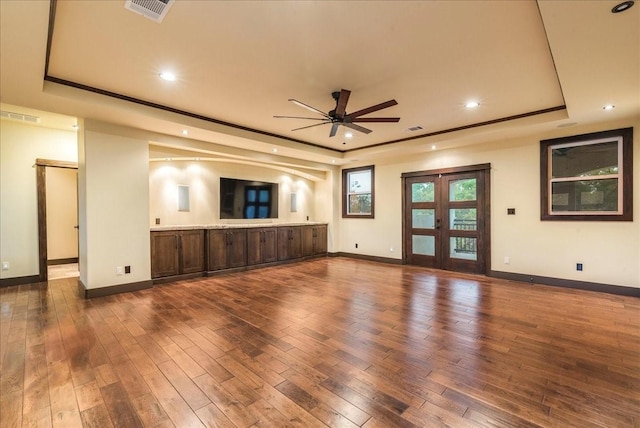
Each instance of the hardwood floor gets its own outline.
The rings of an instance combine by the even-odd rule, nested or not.
[[[310,427],[513,426],[640,427],[640,299],[542,286],[416,268],[340,258],[330,258],[177,283],[142,291],[86,300],[77,298],[75,278],[0,289],[1,427],[40,426],[71,427],[179,427],[214,426]]]

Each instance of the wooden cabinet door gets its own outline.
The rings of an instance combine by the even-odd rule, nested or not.
[[[248,229],[247,232],[247,264],[252,265],[259,264],[263,262],[262,246],[263,234],[263,229]]]
[[[290,250],[289,250],[291,238],[291,227],[278,227],[277,230],[277,260],[280,261],[286,260],[290,258]]]
[[[178,235],[174,232],[151,232],[151,274],[152,278],[156,278],[177,275],[179,274],[179,260]]]
[[[244,229],[237,229],[229,232],[229,238],[227,242],[227,267],[231,268],[247,266],[247,231]]]
[[[209,230],[207,247],[208,245],[208,270],[210,271],[223,269],[227,268],[227,248],[228,232],[225,230]]]
[[[290,248],[290,258],[302,258],[302,227],[291,227],[292,233]]]
[[[194,230],[190,231],[184,231],[180,232],[181,268],[181,273],[194,273],[204,271],[204,230]]]
[[[315,239],[316,228],[313,226],[302,226],[302,256],[306,257],[314,255]]]
[[[262,263],[268,263],[277,261],[277,234],[275,228],[269,228],[267,229],[263,229],[262,250]]]
[[[327,253],[327,225],[321,225],[314,228],[316,229],[314,245],[314,254],[319,255],[323,255]]]

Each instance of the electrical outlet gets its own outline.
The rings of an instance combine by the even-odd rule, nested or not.
[[[131,272],[131,266],[128,265],[124,267],[124,273],[126,274],[130,274]]]
[[[577,263],[576,266],[576,270],[579,271],[583,271],[583,264],[581,263]]]
[[[124,275],[125,271],[123,266],[120,266],[116,267],[116,275]]]
[[[358,246],[358,243],[355,243],[355,247],[357,250]]]
[[[156,225],[160,225],[161,221],[160,218],[155,218],[155,223]]]
[[[505,256],[504,259],[504,264],[505,264],[509,265],[510,263],[510,258],[509,256]]]
[[[5,261],[2,262],[2,268],[0,268],[4,271],[9,270],[10,266],[9,262]]]
[[[390,247],[390,252],[394,252],[394,248],[392,247]]]

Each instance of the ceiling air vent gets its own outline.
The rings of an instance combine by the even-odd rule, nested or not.
[[[407,132],[415,132],[424,129],[422,126],[417,125],[405,129],[404,131]]]
[[[40,121],[40,117],[25,114],[17,113],[6,111],[0,111],[0,117],[26,122],[33,123],[39,123]]]
[[[142,15],[156,22],[161,23],[174,1],[175,0],[125,0],[125,8],[134,12]]]

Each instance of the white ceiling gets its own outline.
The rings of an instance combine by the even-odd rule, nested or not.
[[[619,15],[610,13],[617,1],[341,1],[198,1],[176,0],[161,24],[124,9],[124,1],[59,1],[55,3],[55,18],[50,21],[49,1],[1,1],[0,102],[74,116],[92,118],[181,137],[181,130],[189,129],[189,139],[216,144],[210,147],[228,146],[268,153],[277,148],[280,156],[322,163],[337,159],[340,163],[368,156],[386,156],[390,152],[408,154],[437,144],[443,147],[554,129],[572,123],[589,123],[640,116],[640,4]],[[293,119],[273,119],[273,115],[312,116],[316,114],[286,101],[292,97],[326,112],[336,107],[330,93],[342,88],[351,90],[347,113],[394,98],[399,104],[369,116],[400,116],[400,123],[361,124],[373,130],[369,135],[355,132],[353,140],[344,138],[344,127],[331,139],[328,125],[296,131],[290,130],[316,122]],[[157,74],[168,69],[177,75],[177,82],[162,81]],[[470,99],[481,104],[471,111],[463,106]],[[602,111],[603,104],[616,104],[614,111]],[[417,132],[406,132],[416,124],[424,128]],[[50,52],[47,56],[47,41],[51,27]]]

